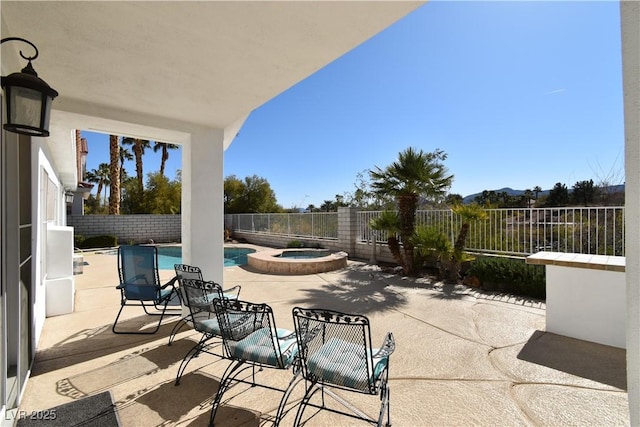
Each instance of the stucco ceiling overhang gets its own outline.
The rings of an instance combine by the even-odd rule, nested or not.
[[[4,1],[0,2],[2,18],[2,37],[15,36],[24,37],[37,45],[41,54],[33,64],[39,75],[61,94],[54,102],[55,109],[72,115],[58,114],[58,119],[80,114],[187,132],[195,126],[224,129],[237,126],[255,109],[379,32],[421,5],[423,1],[177,1],[87,1],[83,2],[49,1]],[[18,50],[26,47],[6,42],[2,47],[4,75],[10,65],[25,62],[14,60]],[[66,134],[72,123],[56,123],[58,131]],[[13,57],[9,62],[4,60],[7,54]]]

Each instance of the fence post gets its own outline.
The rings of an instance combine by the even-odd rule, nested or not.
[[[341,248],[347,248],[347,251],[350,256],[355,256],[355,246],[358,235],[357,216],[358,208],[346,207],[338,207],[338,240]]]

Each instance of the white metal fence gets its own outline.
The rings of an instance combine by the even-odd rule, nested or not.
[[[501,254],[528,255],[544,250],[571,253],[624,256],[624,207],[565,207],[559,208],[505,209],[487,209],[488,219],[471,223],[467,240],[466,249],[470,251]],[[416,226],[423,225],[434,227],[448,236],[453,244],[461,227],[462,218],[449,210],[417,211]],[[386,235],[373,231],[369,226],[370,220],[380,215],[380,211],[362,212],[358,214],[360,241],[369,241],[374,237],[380,243],[386,242]]]
[[[564,207],[560,208],[502,209],[490,209],[486,211],[489,216],[486,220],[471,222],[466,247],[467,251],[525,256],[542,250],[572,253],[624,256],[624,207]],[[226,216],[226,225],[235,231],[283,235],[294,238],[338,239],[338,212],[318,213],[302,213],[236,214]],[[453,244],[461,227],[462,219],[450,210],[428,210],[416,212],[416,224],[434,227],[447,235]],[[359,211],[357,215],[358,242],[370,242],[373,237],[379,243],[386,243],[387,236],[370,228],[370,220],[380,215],[381,211]]]
[[[226,223],[235,231],[275,234],[298,238],[317,238],[334,240],[338,240],[338,214],[335,212],[314,212],[310,213],[277,213],[255,214],[236,214],[226,215]]]

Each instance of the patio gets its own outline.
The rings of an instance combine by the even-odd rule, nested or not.
[[[350,260],[347,269],[305,276],[277,276],[253,273],[244,267],[224,268],[224,286],[242,285],[241,299],[271,304],[279,327],[292,329],[291,308],[314,306],[364,314],[371,319],[374,346],[378,345],[387,331],[393,332],[397,345],[390,364],[391,420],[397,426],[440,425],[629,425],[625,350],[545,333],[545,304],[503,295],[485,294],[469,288],[433,285],[426,279],[409,279],[383,273],[376,267]],[[84,274],[76,276],[76,306],[73,314],[47,318],[20,410],[30,413],[110,389],[123,426],[207,425],[211,400],[227,362],[206,354],[192,360],[178,387],[173,385],[178,364],[198,336],[191,329],[181,332],[172,346],[167,346],[168,335],[176,320],[172,317],[154,336],[115,336],[110,328],[119,307],[116,256],[87,253]],[[280,397],[275,391],[239,385],[227,393],[217,419],[219,426],[270,426]],[[324,411],[309,420],[306,426],[367,425]],[[259,382],[285,387],[292,373],[263,371],[257,374]],[[136,325],[145,320],[141,309],[127,308],[123,324]],[[378,399],[370,396],[357,396],[358,406],[375,414]],[[299,385],[289,400],[288,408],[293,408],[303,393]],[[281,425],[291,425],[296,411],[288,411]],[[163,279],[171,278],[173,271],[162,271]]]

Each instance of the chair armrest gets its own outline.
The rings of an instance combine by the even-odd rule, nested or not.
[[[147,275],[141,274],[133,276],[128,282],[120,283],[117,287],[116,285],[116,289],[124,289],[126,286],[131,285],[135,285],[135,282],[140,279],[143,279],[148,283],[146,276]]]
[[[178,278],[179,279],[177,275],[175,276],[165,284],[161,286],[161,289],[165,289],[166,287],[171,286],[175,287],[174,285],[177,280],[178,282]]]
[[[230,299],[238,299],[241,289],[241,285],[237,285],[230,288],[225,289],[222,291],[224,295],[225,294],[233,294],[236,295],[232,298],[227,298]]]
[[[278,339],[288,339],[292,338],[296,336],[296,332],[294,331],[292,331],[292,332],[288,334],[281,337],[278,337]],[[278,335],[276,334],[275,334],[276,336]]]
[[[384,342],[376,354],[373,355],[373,357],[383,357],[390,356],[395,350],[395,341],[392,333],[388,332],[385,338]]]

